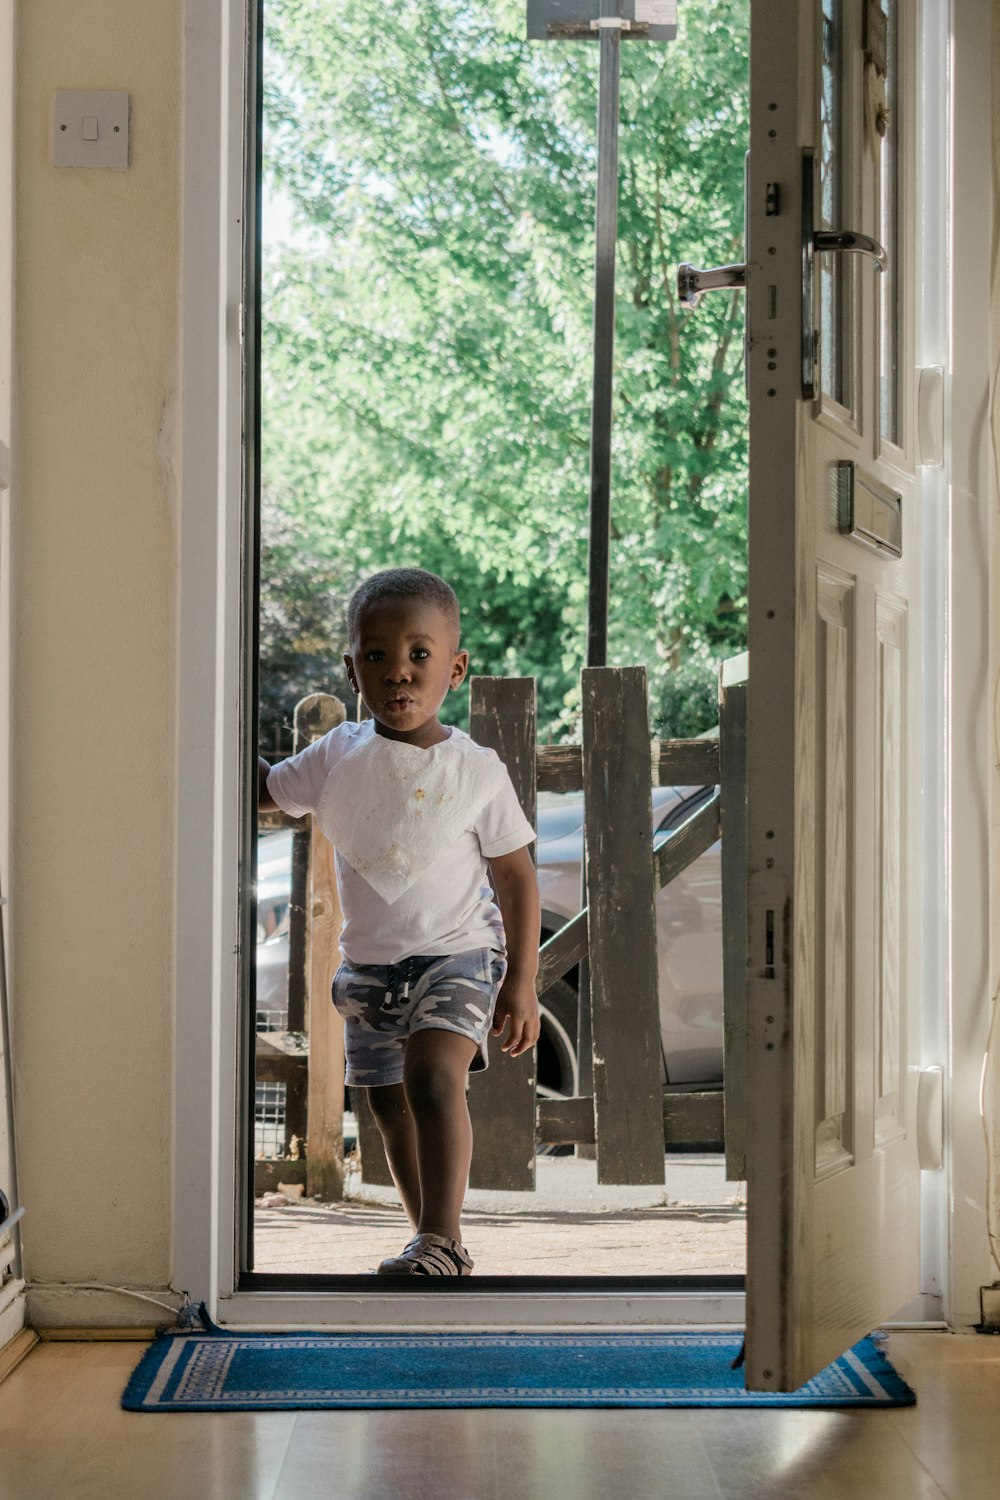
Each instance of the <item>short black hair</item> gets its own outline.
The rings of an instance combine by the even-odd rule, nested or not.
[[[460,607],[456,593],[446,581],[434,573],[415,567],[386,569],[368,577],[356,587],[349,600],[347,608],[347,622],[349,641],[354,644],[361,613],[371,604],[392,599],[420,599],[436,605],[454,627],[457,646],[460,629]]]

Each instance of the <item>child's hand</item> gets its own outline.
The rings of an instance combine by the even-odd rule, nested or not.
[[[519,978],[508,973],[498,995],[492,1027],[492,1034],[499,1037],[509,1022],[508,1038],[501,1044],[501,1049],[513,1058],[523,1054],[536,1044],[540,1033],[540,1017],[538,1003],[533,979]]]

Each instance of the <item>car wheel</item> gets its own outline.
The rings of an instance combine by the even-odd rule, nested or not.
[[[541,1033],[537,1047],[536,1077],[539,1092],[551,1096],[558,1095],[573,1096],[577,1089],[576,1041],[577,1033],[577,991],[564,979],[558,979],[547,988],[540,998]]]

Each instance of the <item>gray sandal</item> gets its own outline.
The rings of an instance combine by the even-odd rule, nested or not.
[[[430,1233],[417,1234],[404,1248],[398,1256],[386,1259],[379,1266],[376,1274],[383,1275],[462,1276],[469,1275],[473,1268],[473,1262],[462,1244],[455,1240]]]

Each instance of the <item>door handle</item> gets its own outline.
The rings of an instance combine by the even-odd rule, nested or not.
[[[746,289],[747,263],[732,264],[702,270],[687,262],[678,266],[677,277],[677,290],[679,299],[683,305],[693,308],[697,306],[705,292],[722,289]],[[815,231],[812,236],[812,248],[815,253],[844,252],[867,254],[872,257],[876,269],[883,273],[888,267],[888,254],[876,239],[860,232],[850,231]]]
[[[873,259],[876,270],[883,272],[888,268],[888,256],[882,245],[872,237],[856,231],[815,231],[812,236],[814,252],[850,252],[870,255]]]
[[[683,263],[677,269],[677,290],[679,299],[683,305],[693,308],[697,306],[703,294],[708,291],[722,289],[745,289],[747,267],[745,263],[733,264],[707,269],[700,269],[688,263]]]
[[[813,400],[818,392],[819,337],[815,322],[814,293],[814,259],[818,253],[858,253],[870,256],[877,272],[885,272],[888,267],[888,255],[883,246],[871,236],[852,230],[814,230],[814,203],[815,181],[814,152],[807,148],[802,155],[801,205],[801,388],[803,399]]]

